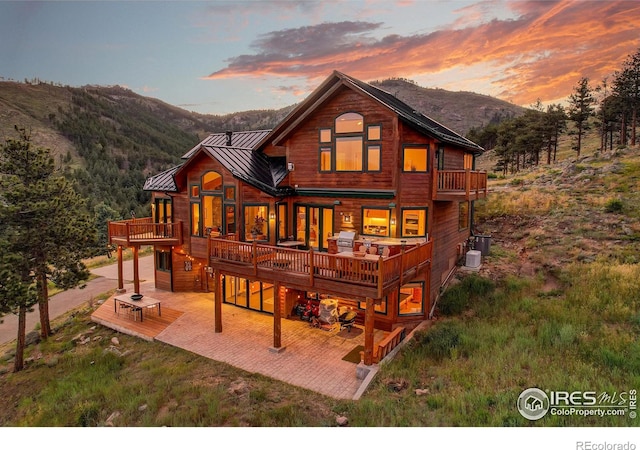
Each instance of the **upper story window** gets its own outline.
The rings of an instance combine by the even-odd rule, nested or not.
[[[379,125],[369,125],[367,128],[367,140],[372,141],[381,140],[381,126]]]
[[[428,172],[428,145],[420,145],[418,146],[405,146],[403,150],[403,172]]]
[[[364,123],[363,116],[357,113],[352,112],[346,113],[339,116],[335,119],[335,134],[346,133],[362,133],[364,128],[363,123]]]
[[[339,115],[334,122],[334,128],[319,128],[319,172],[377,172],[381,170],[381,146],[382,126],[378,124],[364,126],[364,118],[360,113],[349,112]]]
[[[220,191],[222,188],[222,176],[218,172],[210,171],[205,173],[202,177],[202,191]]]

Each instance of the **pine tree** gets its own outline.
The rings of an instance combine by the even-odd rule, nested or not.
[[[588,120],[593,114],[594,109],[592,105],[595,101],[592,93],[593,91],[589,85],[589,78],[583,77],[574,88],[574,92],[569,96],[569,110],[568,114],[569,120],[573,121],[575,125],[575,130],[571,133],[577,136],[572,149],[576,151],[578,158],[580,155],[583,135],[589,128]]]
[[[45,340],[51,333],[48,306],[48,281],[64,289],[68,289],[87,279],[89,274],[81,260],[95,248],[96,235],[93,219],[85,209],[84,202],[64,177],[56,174],[53,159],[46,149],[32,147],[29,134],[25,130],[16,128],[20,138],[7,140],[0,154],[0,232],[3,249],[2,293],[0,311],[18,314],[19,324],[23,322],[29,309],[37,302],[40,315],[41,335]],[[25,331],[23,326],[18,332],[15,371],[23,369],[24,335]]]

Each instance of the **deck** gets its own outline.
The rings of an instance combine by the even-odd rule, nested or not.
[[[106,301],[92,314],[91,319],[95,322],[117,331],[151,341],[183,314],[183,312],[167,307],[163,304],[161,310],[161,316],[158,316],[155,311],[144,314],[144,321],[134,320],[133,315],[125,312],[117,313],[114,310],[114,299],[112,297]]]
[[[224,274],[255,279],[270,282],[282,282],[288,287],[304,290],[317,290],[338,295],[346,295],[360,299],[372,298],[377,299],[383,298],[430,267],[432,252],[432,240],[417,244],[398,254],[390,257],[366,258],[358,258],[308,250],[299,250],[264,244],[243,242],[222,237],[211,237],[209,244],[209,263],[212,269]]]
[[[153,223],[151,217],[146,218],[134,219],[119,221],[113,221],[108,223],[108,228],[109,242],[112,244],[121,245],[129,247],[133,245],[181,245],[183,241],[182,234],[182,222],[168,223]]]
[[[468,169],[464,170],[440,170],[434,169],[434,180],[432,198],[437,201],[470,201],[487,197],[487,175],[486,171],[476,171]]]

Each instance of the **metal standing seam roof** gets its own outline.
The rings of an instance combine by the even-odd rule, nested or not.
[[[202,145],[206,146],[229,147],[253,150],[261,140],[271,132],[271,130],[256,130],[252,131],[233,131],[231,135],[231,145],[227,146],[227,132],[211,134],[181,157],[188,160]]]
[[[442,141],[479,152],[485,151],[482,147],[434,120],[415,110],[392,94],[388,92],[339,72],[335,73],[347,82],[353,85],[358,89],[365,92],[397,113],[400,117],[413,124]]]
[[[202,145],[206,152],[218,161],[236,177],[273,196],[289,195],[293,192],[290,187],[278,187],[278,184],[287,176],[286,163],[286,157],[270,157],[261,152],[256,151],[244,148],[235,148],[223,146],[206,145]]]
[[[143,188],[144,191],[155,191],[174,192],[178,192],[177,186],[175,182],[174,176],[176,172],[182,165],[178,165],[156,175],[150,177],[146,179]]]

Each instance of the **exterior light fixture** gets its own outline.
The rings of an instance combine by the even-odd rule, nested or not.
[[[274,212],[272,212],[269,214],[269,218],[272,220],[274,220],[276,216]]]

